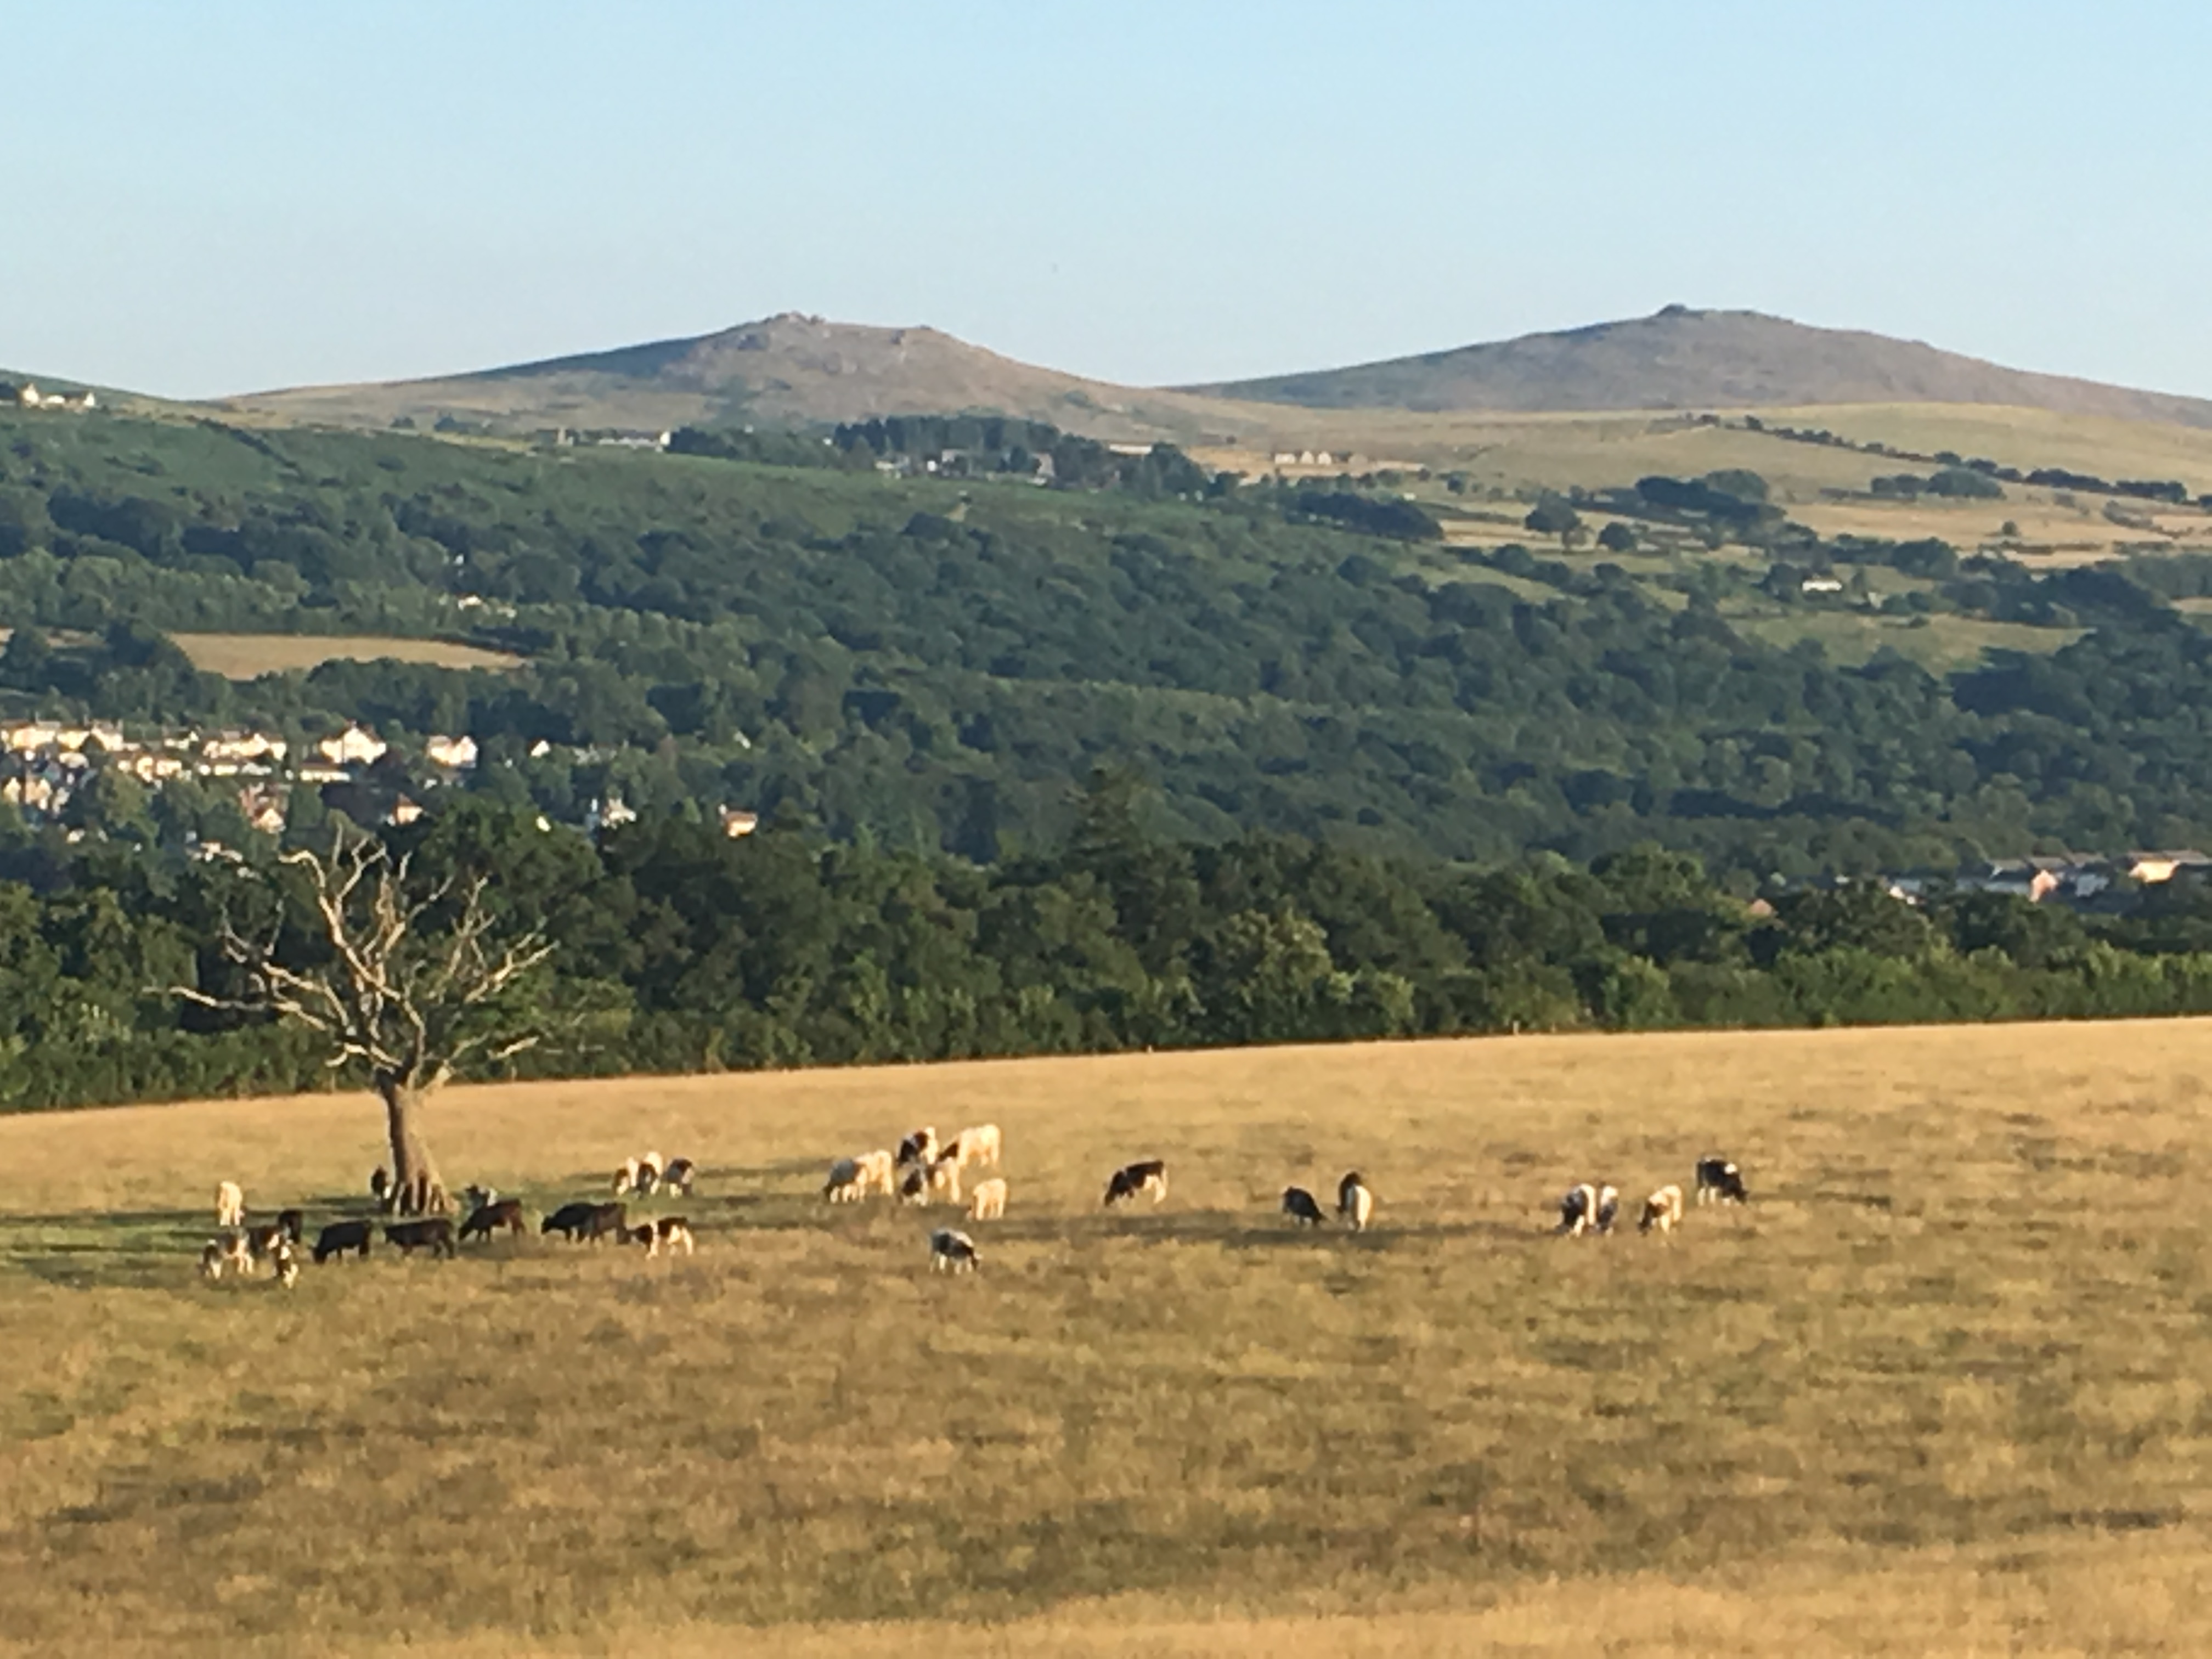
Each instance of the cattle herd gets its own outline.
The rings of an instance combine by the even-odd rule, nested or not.
[[[908,1206],[963,1205],[963,1172],[1001,1166],[1002,1139],[998,1125],[966,1127],[943,1142],[930,1126],[904,1135],[896,1146],[838,1158],[831,1165],[821,1194],[830,1204],[860,1203],[874,1194]],[[538,1231],[579,1243],[610,1239],[636,1247],[649,1257],[694,1251],[694,1231],[686,1218],[667,1214],[632,1222],[629,1200],[692,1194],[698,1166],[687,1157],[664,1163],[656,1152],[623,1161],[612,1177],[611,1198],[566,1201],[544,1217]],[[210,1280],[266,1267],[272,1279],[288,1288],[296,1283],[306,1218],[301,1209],[286,1208],[271,1223],[247,1225],[244,1194],[237,1183],[224,1180],[215,1194],[218,1231],[200,1253],[200,1272]],[[501,1234],[526,1237],[529,1224],[520,1200],[473,1184],[464,1189],[460,1224],[446,1215],[386,1219],[380,1227],[385,1242],[405,1257],[422,1249],[435,1257],[454,1257],[462,1243]],[[1573,1237],[1611,1233],[1620,1215],[1620,1193],[1611,1184],[1581,1182],[1559,1200],[1559,1234]],[[1160,1205],[1169,1191],[1164,1159],[1130,1162],[1110,1175],[1103,1201],[1107,1209],[1146,1196]],[[1696,1203],[1745,1203],[1749,1196],[1738,1165],[1723,1157],[1710,1156],[1698,1160],[1692,1175]],[[356,1217],[322,1226],[310,1253],[318,1266],[338,1255],[368,1256],[379,1224]],[[927,1235],[932,1271],[975,1272],[981,1259],[973,1237],[959,1229],[939,1227]],[[1684,1219],[1681,1187],[1667,1183],[1649,1194],[1638,1218],[1638,1231],[1670,1235]],[[1354,1232],[1369,1227],[1376,1200],[1356,1170],[1338,1182],[1335,1218]],[[978,1223],[1004,1218],[1008,1191],[1006,1179],[995,1173],[969,1188],[964,1202],[967,1220]],[[1314,1193],[1294,1185],[1282,1193],[1280,1211],[1297,1227],[1321,1227],[1329,1218]],[[369,1180],[369,1194],[388,1218],[396,1205],[398,1188],[380,1167]]]

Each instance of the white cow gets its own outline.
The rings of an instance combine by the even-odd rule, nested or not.
[[[932,1200],[940,1200],[957,1205],[963,1200],[960,1178],[961,1164],[957,1156],[948,1151],[927,1167],[927,1185]]]
[[[636,1189],[639,1178],[640,1166],[639,1160],[634,1158],[626,1158],[612,1176],[610,1190],[618,1196],[629,1195]]]
[[[970,1194],[969,1218],[977,1222],[1003,1218],[1007,1198],[1007,1183],[1002,1177],[994,1177],[978,1183]]]
[[[994,1122],[962,1129],[948,1145],[947,1152],[961,1166],[973,1165],[999,1168],[1000,1161],[1001,1137],[999,1127]]]
[[[234,1182],[226,1180],[218,1184],[216,1193],[216,1223],[219,1228],[233,1228],[242,1224],[245,1209],[242,1188]]]
[[[896,1165],[892,1152],[878,1149],[858,1156],[854,1160],[859,1170],[860,1190],[863,1196],[873,1191],[889,1198],[894,1195]]]
[[[964,1232],[946,1229],[933,1232],[930,1237],[933,1271],[975,1272],[979,1265],[979,1258],[974,1241]]]
[[[1356,1171],[1346,1175],[1340,1183],[1338,1208],[1340,1220],[1356,1231],[1364,1231],[1373,1212],[1374,1195]]]
[[[1647,1198],[1638,1221],[1638,1231],[1656,1231],[1667,1236],[1681,1223],[1684,1212],[1683,1194],[1679,1185],[1668,1184],[1657,1189]]]

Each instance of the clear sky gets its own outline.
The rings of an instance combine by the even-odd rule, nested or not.
[[[1186,381],[1332,365],[1650,312],[1665,303],[1744,307],[1926,340],[2010,364],[2212,397],[2212,7],[2201,3],[1615,0],[1444,3],[562,3],[21,0],[0,17],[0,365],[178,396],[447,372],[709,331],[785,309],[884,325],[930,323],[1011,356],[1127,383]]]

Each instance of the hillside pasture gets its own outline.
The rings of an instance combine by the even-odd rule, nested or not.
[[[725,1652],[767,1625],[781,1652],[1340,1653],[2201,1651],[2212,1635],[2212,1244],[2200,1208],[2212,1151],[2212,1022],[1519,1039],[474,1088],[441,1099],[432,1125],[446,1176],[523,1194],[537,1214],[648,1146],[704,1164],[691,1217],[696,1257],[506,1239],[446,1263],[390,1253],[307,1269],[297,1290],[195,1274],[215,1182],[239,1179],[255,1216],[302,1201],[310,1225],[363,1208],[380,1116],[352,1094],[11,1118],[0,1134],[0,1642],[106,1652]],[[973,1277],[931,1274],[923,1238],[946,1213],[820,1202],[831,1158],[981,1120],[1002,1125],[1012,1202]],[[1629,1206],[1716,1148],[1742,1161],[1755,1201],[1692,1212],[1679,1237],[1553,1237],[1558,1193],[1582,1178],[1616,1182]],[[1357,1166],[1381,1198],[1371,1232],[1293,1231],[1275,1212],[1286,1183],[1323,1194]],[[1148,1154],[1170,1161],[1168,1202],[1101,1212],[1107,1172]]]
[[[373,635],[356,636],[206,633],[177,633],[171,637],[198,669],[235,680],[249,680],[264,673],[307,671],[331,660],[370,661],[386,659],[448,668],[503,671],[519,666],[524,659],[508,653],[452,641]]]

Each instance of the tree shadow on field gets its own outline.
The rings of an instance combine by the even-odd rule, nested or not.
[[[1540,1241],[1548,1236],[1547,1231],[1502,1221],[1475,1220],[1462,1222],[1427,1222],[1374,1225],[1356,1233],[1340,1227],[1295,1227],[1285,1222],[1272,1225],[1254,1222],[1220,1241],[1227,1248],[1237,1249],[1330,1249],[1340,1253],[1385,1254],[1397,1249],[1443,1242],[1478,1240],[1488,1243]]]

